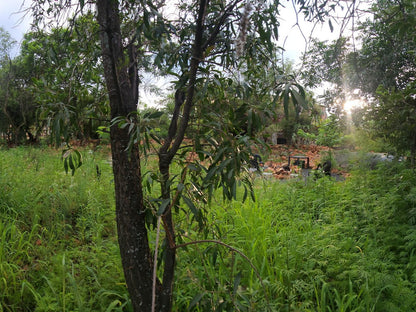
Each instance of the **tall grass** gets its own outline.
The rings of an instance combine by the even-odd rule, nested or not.
[[[214,199],[206,214],[209,230],[200,233],[198,224],[186,225],[188,215],[179,215],[176,221],[183,242],[204,239],[202,243],[179,248],[174,293],[174,311],[416,311],[416,230],[416,173],[402,165],[390,165],[372,171],[361,168],[343,183],[324,178],[305,182],[294,179],[286,183],[255,178],[256,201],[234,202],[229,203]],[[58,151],[27,147],[0,151],[0,311],[132,311],[124,283],[116,236],[112,176],[107,150],[95,151],[87,149],[83,151],[84,163],[74,176],[66,175]]]
[[[188,251],[180,255],[181,276],[178,280],[178,297],[184,301],[178,301],[178,310],[186,310],[191,298],[200,300],[197,305],[192,301],[194,311],[207,311],[228,301],[227,311],[330,311],[416,311],[415,280],[415,196],[416,178],[414,172],[399,165],[389,164],[377,170],[356,172],[344,182],[337,182],[326,178],[308,181],[306,185],[301,181],[291,181],[287,183],[257,181],[257,202],[249,201],[243,204],[235,202],[229,204],[220,202],[210,210],[211,223],[221,229],[214,234],[215,238],[227,243],[243,252],[258,269],[266,289],[262,287],[251,266],[246,260],[225,250],[219,251],[217,247],[199,246],[197,256]],[[212,261],[214,251],[221,254],[221,261]],[[215,289],[214,294],[207,300],[206,289]],[[237,291],[241,305],[236,305],[233,295]],[[239,278],[238,288],[232,283]],[[206,266],[210,267],[210,274],[206,274]]]
[[[65,174],[58,151],[47,149],[25,148],[0,150],[0,231],[0,311],[109,311],[125,309],[129,301],[125,288],[119,256],[115,229],[112,178],[107,152],[96,153],[87,149],[84,153],[85,165],[73,176]],[[96,165],[100,168],[101,174],[97,175]]]

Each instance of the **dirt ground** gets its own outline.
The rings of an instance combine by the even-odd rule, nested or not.
[[[295,146],[283,145],[273,145],[269,154],[264,157],[263,170],[266,173],[271,174],[278,179],[284,179],[289,178],[291,174],[296,174],[302,169],[302,163],[296,163],[296,159],[291,159],[290,167],[288,166],[289,156],[302,156],[302,160],[304,161],[303,165],[306,169],[306,156],[309,160],[309,169],[316,169],[321,162],[321,159],[330,149],[324,146],[308,145]]]

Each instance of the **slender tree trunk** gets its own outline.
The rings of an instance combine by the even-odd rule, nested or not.
[[[164,257],[164,267],[162,285],[162,290],[160,296],[160,311],[167,312],[172,311],[172,297],[176,256],[175,230],[174,229],[172,213],[171,208],[162,215],[164,228],[166,232],[166,238],[167,242]],[[162,199],[170,199],[169,174],[169,170],[171,161],[165,157],[167,156],[159,155],[160,158],[159,163],[159,169],[161,173],[162,179],[161,185],[162,189]]]
[[[193,104],[193,100],[199,63],[203,60],[203,25],[206,12],[207,0],[200,0],[199,5],[198,14],[192,58],[190,63],[189,80],[186,92],[182,90],[177,90],[175,97],[175,107],[169,128],[167,137],[159,152],[159,169],[162,177],[161,186],[163,199],[170,199],[170,193],[169,181],[170,171],[170,166],[174,157],[183,141],[188,124]],[[160,312],[169,312],[172,308],[172,294],[173,288],[176,253],[175,233],[172,215],[172,210],[167,210],[162,217],[164,226],[166,233],[167,245],[165,253],[162,289],[160,300]],[[182,117],[179,121],[179,111],[183,105]]]
[[[151,311],[152,297],[152,274],[153,266],[145,222],[145,210],[142,190],[139,152],[135,147],[128,154],[127,149],[129,138],[127,130],[113,126],[110,131],[116,194],[116,211],[120,250],[127,285],[133,305],[135,311]],[[123,38],[121,37],[119,13],[117,0],[97,0],[97,15],[100,28],[100,35],[105,76],[110,102],[112,118],[126,116],[130,113],[137,110],[138,94],[138,75],[134,49],[130,44],[128,51],[123,47]],[[208,38],[204,40],[204,21],[209,0],[199,0],[197,17],[192,55],[190,62],[187,90],[178,90],[175,99],[175,112],[172,118],[167,137],[159,151],[159,168],[162,178],[162,199],[170,199],[170,186],[169,180],[171,163],[182,143],[189,123],[190,115],[193,105],[193,101],[199,64],[203,61],[203,53],[209,45],[214,43],[223,23],[241,0],[235,0],[220,17],[217,25]],[[164,228],[166,232],[167,242],[164,261],[163,284],[157,279],[156,292],[156,311],[163,312],[168,312],[172,310],[172,295],[176,254],[175,233],[171,208],[162,215]],[[180,109],[182,113],[179,119]]]
[[[148,235],[145,222],[145,208],[143,204],[143,195],[141,185],[140,161],[137,152],[132,152],[131,156],[125,151],[129,140],[127,131],[116,126],[111,128],[111,145],[113,161],[113,167],[116,201],[116,216],[119,247],[126,281],[128,289],[133,305],[135,311],[150,311],[152,294],[152,274],[153,270],[152,259],[148,241]]]
[[[142,188],[139,151],[135,146],[130,151],[126,151],[129,143],[129,135],[127,129],[121,129],[115,124],[110,130],[113,168],[115,188],[116,206],[116,216],[118,235],[118,239],[125,278],[134,311],[150,311],[152,302],[152,282],[153,262],[148,240],[148,235],[145,222],[145,209]],[[118,1],[114,0],[97,0],[97,16],[100,27],[100,34],[104,71],[111,109],[111,117],[127,116],[128,114],[137,110],[138,87],[137,82],[137,68],[134,66],[135,62],[134,55],[130,54],[129,60],[124,52],[120,28]]]

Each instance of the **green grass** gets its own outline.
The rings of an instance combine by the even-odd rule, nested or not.
[[[370,171],[355,172],[344,182],[336,182],[326,178],[304,182],[295,180],[285,183],[257,178],[255,182],[256,202],[223,202],[220,196],[214,198],[210,207],[205,207],[209,230],[199,232],[198,224],[185,224],[191,218],[183,212],[176,218],[176,225],[181,227],[182,241],[206,239],[222,243],[206,242],[179,248],[174,293],[174,311],[416,311],[416,173],[399,164]],[[114,196],[111,167],[108,163],[108,150],[92,151],[87,148],[83,150],[84,164],[73,176],[65,174],[59,151],[37,148],[0,149],[0,311],[131,311],[125,286],[117,244],[114,210]],[[101,169],[101,175],[97,176],[96,165]]]
[[[103,311],[112,306],[115,310],[128,302],[118,251],[114,219],[114,205],[111,169],[109,165],[106,152],[96,153],[87,150],[84,152],[85,164],[73,177],[64,173],[59,151],[28,148],[17,148],[0,151],[0,235],[2,239],[0,243],[0,311]],[[96,173],[96,164],[100,167],[102,172],[99,178]]]
[[[222,305],[228,300],[227,311],[410,311],[416,310],[414,278],[415,274],[415,227],[414,223],[416,179],[413,171],[395,166],[391,171],[388,167],[375,171],[365,171],[357,172],[345,182],[335,182],[326,178],[315,181],[282,183],[272,182],[258,183],[256,202],[219,204],[208,213],[212,223],[221,229],[221,233],[213,237],[233,246],[244,253],[259,271],[265,290],[247,260],[222,248],[221,261],[211,261],[214,247],[199,246],[199,258],[188,251],[181,254],[179,261],[188,272],[177,280],[180,297],[201,299],[196,311],[209,311],[210,307]],[[210,289],[216,284],[216,292],[207,294],[206,289]],[[235,291],[240,297],[238,306],[233,297]],[[236,277],[240,279],[237,289],[233,289]],[[186,310],[187,300],[177,310]],[[205,272],[208,266],[210,270],[209,279]],[[189,292],[183,292],[184,284]]]

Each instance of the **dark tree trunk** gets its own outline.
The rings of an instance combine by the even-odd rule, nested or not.
[[[162,217],[166,235],[167,243],[164,258],[164,268],[162,284],[162,290],[160,296],[160,311],[167,312],[172,311],[172,296],[174,276],[176,257],[176,253],[175,234],[171,208],[162,215]],[[167,156],[160,155],[159,168],[162,178],[162,198],[166,199],[170,199],[169,174],[170,162],[172,162],[165,157]]]
[[[125,151],[129,140],[127,131],[114,126],[111,130],[111,143],[116,201],[116,216],[118,235],[118,239],[121,256],[126,282],[133,306],[135,311],[150,311],[152,300],[152,273],[153,269],[152,258],[148,242],[148,235],[145,222],[145,208],[143,202],[143,196],[141,184],[140,162],[138,153],[134,152],[130,155]]]
[[[148,240],[148,235],[145,222],[145,210],[142,190],[139,152],[135,146],[130,152],[126,152],[129,142],[129,135],[126,129],[113,126],[110,131],[116,196],[116,214],[120,249],[126,282],[133,305],[134,311],[151,311],[152,299],[152,278],[153,262]],[[136,59],[134,53],[135,49],[134,45],[129,45],[129,49],[123,48],[123,40],[121,36],[118,4],[118,0],[97,0],[97,15],[100,28],[100,35],[105,76],[111,108],[111,118],[126,116],[130,113],[137,110],[138,94],[138,77]],[[225,10],[218,20],[218,24],[208,38],[204,42],[204,21],[209,0],[199,0],[194,42],[192,56],[189,69],[188,85],[185,90],[178,90],[175,99],[175,111],[171,121],[167,137],[159,151],[159,168],[162,178],[162,199],[170,199],[169,174],[171,163],[183,141],[189,121],[193,103],[198,67],[203,60],[203,53],[209,45],[213,44],[216,37],[220,32],[221,26],[234,8],[241,0],[237,0]],[[163,224],[166,234],[167,244],[164,261],[163,282],[156,280],[156,311],[163,312],[168,312],[172,310],[172,296],[176,253],[175,234],[171,208],[175,203],[171,202],[168,209],[162,216]]]
[[[143,198],[139,151],[135,146],[128,152],[129,136],[128,131],[115,125],[111,127],[110,131],[116,202],[116,217],[118,233],[118,239],[125,278],[134,311],[150,311],[152,302],[152,276],[153,269],[152,256],[148,241],[148,235],[145,220],[145,208]],[[111,117],[127,116],[128,114],[137,110],[137,99],[138,95],[137,76],[134,55],[130,52],[128,60],[122,44],[118,6],[118,1],[112,0],[97,0],[97,16],[100,27],[100,34],[104,71],[111,109]]]
[[[183,141],[189,122],[190,114],[193,104],[193,98],[195,90],[196,78],[198,70],[198,66],[202,59],[203,55],[203,27],[207,4],[207,0],[200,0],[199,5],[193,52],[190,69],[188,86],[185,93],[183,90],[177,90],[175,97],[175,106],[168,132],[168,136],[159,151],[159,168],[162,178],[161,184],[162,194],[162,198],[166,199],[170,198],[169,178],[170,174],[170,166],[174,157]],[[163,285],[160,300],[160,311],[165,312],[171,311],[172,307],[172,291],[173,287],[176,251],[175,233],[171,208],[162,215],[164,227],[166,232],[167,244],[164,261]],[[179,111],[183,105],[182,117],[179,121]]]

